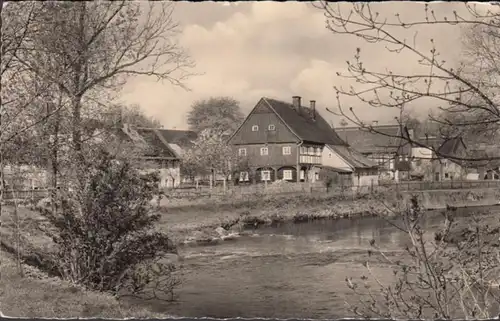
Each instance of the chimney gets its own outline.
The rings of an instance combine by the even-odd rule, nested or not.
[[[301,97],[299,96],[294,96],[292,97],[293,101],[293,105],[297,112],[300,112],[301,108]]]
[[[310,107],[312,115],[312,119],[315,120],[316,118],[316,106],[315,108],[316,101],[314,100],[310,100]]]
[[[376,121],[372,121],[372,126],[377,126],[378,125],[378,121],[374,120]]]

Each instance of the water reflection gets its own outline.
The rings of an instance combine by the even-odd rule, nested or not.
[[[271,247],[284,253],[308,251],[319,243],[329,247],[344,248],[368,248],[371,240],[375,241],[380,248],[401,249],[409,244],[408,234],[402,229],[406,226],[401,219],[386,219],[378,217],[364,217],[366,218],[326,220],[320,220],[303,223],[282,223],[269,227],[264,227],[254,230],[262,237],[257,242],[267,248]],[[433,232],[445,221],[440,211],[428,211],[422,218],[422,226],[426,231]],[[454,214],[458,217],[468,215],[472,210],[477,212],[477,209],[466,209],[460,209]],[[248,239],[241,239],[239,243],[248,244]]]

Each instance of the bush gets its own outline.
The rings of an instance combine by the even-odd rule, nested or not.
[[[175,247],[166,235],[153,230],[154,225],[161,217],[154,212],[150,201],[159,195],[159,176],[155,173],[141,174],[126,160],[117,161],[107,152],[99,150],[94,161],[94,165],[86,170],[83,181],[79,182],[78,189],[74,192],[59,196],[56,213],[45,209],[39,209],[54,227],[51,234],[57,249],[52,260],[61,277],[84,286],[89,289],[117,294],[138,294],[166,292],[172,297],[173,288],[179,283],[172,277],[173,265],[161,261],[169,253],[175,253]],[[160,276],[164,279],[162,284],[157,284]],[[155,289],[150,288],[155,283]]]

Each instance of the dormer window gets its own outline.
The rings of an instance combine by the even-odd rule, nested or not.
[[[253,132],[257,132],[259,130],[259,126],[258,125],[254,125],[253,124],[252,129]]]
[[[273,124],[269,124],[268,126],[268,130],[271,131],[275,131],[275,125]]]

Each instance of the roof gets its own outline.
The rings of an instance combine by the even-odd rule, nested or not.
[[[175,144],[182,148],[187,147],[191,145],[193,141],[197,139],[197,135],[196,132],[187,130],[182,130],[162,129],[157,129],[157,131],[166,142],[170,144]]]
[[[312,112],[310,108],[303,106],[300,109],[300,113],[294,108],[293,104],[270,98],[263,97],[263,99],[298,137],[301,141],[316,143],[336,145],[346,145],[346,143],[340,138],[336,132],[320,114],[316,108],[315,112],[316,116],[313,120]]]
[[[399,125],[379,125],[370,127],[377,132],[374,132],[367,128],[355,127],[351,127],[337,128],[336,130],[341,139],[345,140],[348,144],[354,148],[362,154],[386,152],[391,153],[405,154],[409,152],[409,143],[401,137]]]
[[[361,154],[350,147],[346,146],[334,145],[327,145],[338,154],[355,169],[362,169],[373,168],[377,167],[377,163],[369,159]]]
[[[182,148],[179,145],[175,144],[171,144],[169,143],[168,145],[175,153],[178,157],[181,157],[182,156],[184,152]]]
[[[444,156],[449,155],[456,155],[460,150],[460,146],[464,147],[465,149],[465,145],[463,141],[460,137],[457,137],[453,138],[444,140],[437,150],[439,154]]]
[[[168,145],[164,140],[159,134],[157,129],[143,128],[132,129],[139,134],[141,138],[145,141],[149,148],[146,151],[144,156],[149,157],[168,157],[177,158],[178,156]]]
[[[429,136],[425,137],[420,137],[416,139],[417,142],[421,144],[436,150],[440,148],[441,144],[443,143],[443,139],[438,137],[432,136]]]
[[[343,169],[330,166],[322,166],[323,169],[332,170],[330,171],[341,173],[352,173],[352,171],[350,170]]]
[[[424,145],[437,152],[439,156],[446,158],[446,156],[456,156],[460,153],[461,146],[466,150],[466,145],[461,137],[446,138],[444,137],[420,137],[417,142]]]

